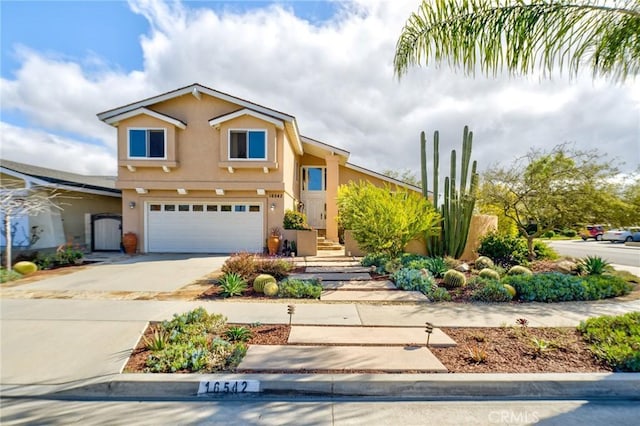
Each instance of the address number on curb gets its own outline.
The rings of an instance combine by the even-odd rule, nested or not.
[[[211,393],[218,394],[237,394],[253,392],[260,392],[260,382],[257,380],[230,380],[228,381],[201,381],[199,384],[198,395]]]

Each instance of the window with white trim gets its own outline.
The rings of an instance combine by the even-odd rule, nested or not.
[[[128,129],[128,150],[129,158],[153,158],[162,159],[166,158],[166,134],[165,129]]]
[[[266,130],[229,130],[229,160],[266,160],[267,155],[267,147],[266,143],[267,139],[267,134]]]

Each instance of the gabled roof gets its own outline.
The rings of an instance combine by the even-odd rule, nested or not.
[[[298,126],[294,116],[248,101],[247,100],[194,83],[190,85],[159,95],[103,112],[97,114],[98,118],[106,123],[110,124],[109,121],[117,117],[130,112],[185,95],[190,94],[199,99],[201,93],[238,105],[242,107],[283,121],[287,132],[291,135],[294,148],[301,154],[302,150]]]
[[[141,115],[147,115],[153,117],[171,124],[179,128],[185,129],[187,124],[180,120],[165,114],[160,113],[144,107],[141,107],[136,109],[125,112],[111,117],[104,120],[107,124],[116,126],[122,120],[136,116]]]
[[[284,125],[283,121],[265,114],[251,110],[247,108],[242,109],[216,117],[209,120],[209,126],[218,126],[222,123],[243,116],[248,115],[264,121],[268,122],[272,124],[278,128],[283,129]]]
[[[3,159],[0,163],[0,170],[4,173],[23,180],[28,181],[34,185],[52,187],[65,190],[82,192],[119,197],[121,196],[121,190],[115,188],[115,176],[91,176],[72,173],[40,167],[11,161]]]

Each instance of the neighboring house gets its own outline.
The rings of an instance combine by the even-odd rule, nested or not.
[[[285,209],[301,210],[306,214],[310,225],[326,235],[329,240],[338,241],[337,208],[336,198],[339,185],[353,181],[366,180],[378,185],[389,183],[419,189],[382,175],[348,163],[349,152],[300,135],[295,117],[197,84],[182,88],[98,114],[100,120],[117,128],[118,172],[116,187],[122,190],[123,216],[123,232],[134,232],[138,237],[138,250],[142,252],[210,252],[263,251],[271,228],[282,227]]]
[[[48,191],[55,190],[59,195],[51,200],[60,207],[28,217],[24,216],[12,218],[12,246],[19,250],[41,250],[55,248],[66,243],[77,245],[90,250],[120,250],[121,236],[121,214],[122,208],[121,191],[115,188],[115,177],[97,176],[88,176],[49,169],[6,160],[0,160],[0,190],[8,188],[23,188],[34,191]],[[3,228],[1,246],[6,246],[6,241]],[[1,220],[4,212],[0,212]]]

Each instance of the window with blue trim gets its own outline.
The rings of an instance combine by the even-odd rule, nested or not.
[[[230,132],[229,153],[229,159],[243,159],[266,160],[266,131],[262,130],[257,130],[239,131],[235,130]]]
[[[165,130],[139,129],[129,129],[129,158],[165,158],[166,147],[165,134]]]

